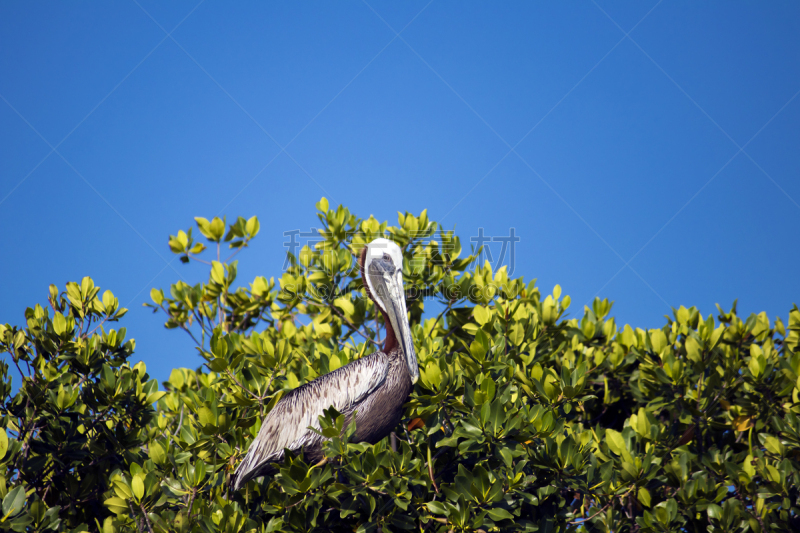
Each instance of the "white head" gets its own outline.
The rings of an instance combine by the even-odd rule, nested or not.
[[[387,316],[391,324],[395,337],[405,356],[412,382],[416,382],[419,376],[419,370],[408,321],[402,272],[403,268],[403,258],[402,251],[398,245],[382,237],[374,240],[368,245],[364,254],[363,276],[369,292],[375,302]]]

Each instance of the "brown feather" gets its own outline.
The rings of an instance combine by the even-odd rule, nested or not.
[[[399,346],[389,353],[375,352],[301,386],[286,394],[267,415],[257,436],[251,444],[245,459],[241,462],[232,479],[233,489],[237,490],[250,479],[276,472],[274,463],[283,461],[285,448],[295,452],[304,451],[307,460],[317,462],[323,457],[322,443],[324,439],[308,427],[320,428],[318,417],[329,407],[333,407],[346,416],[345,427],[349,426],[356,411],[356,432],[352,440],[359,442],[368,442],[374,444],[386,436],[396,427],[403,415],[403,406],[413,387],[402,351]]]
[[[349,426],[355,412],[356,422],[355,441],[374,444],[384,438],[397,426],[403,415],[403,405],[414,387],[405,358],[387,315],[376,302],[376,307],[384,317],[386,336],[383,350],[366,356],[288,392],[266,416],[258,434],[251,444],[247,454],[234,473],[231,483],[235,491],[250,479],[273,473],[277,470],[275,463],[282,462],[286,448],[294,452],[303,451],[307,460],[317,462],[323,458],[323,437],[308,428],[320,429],[319,418],[331,406],[346,416],[345,427]],[[369,298],[375,301],[365,277],[365,262],[367,250],[365,245],[360,255],[359,262],[363,285]]]

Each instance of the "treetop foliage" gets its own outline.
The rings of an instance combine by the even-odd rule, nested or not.
[[[151,292],[151,307],[168,328],[181,330],[200,356],[198,369],[175,368],[160,389],[141,363],[131,365],[135,345],[123,328],[112,329],[125,313],[110,290],[101,295],[90,278],[48,291],[47,304],[26,309],[23,326],[0,325],[0,350],[8,355],[0,365],[0,530],[79,532],[458,531],[753,532],[798,530],[800,470],[800,309],[792,307],[787,324],[762,314],[740,317],[734,307],[705,317],[695,308],[678,307],[659,330],[616,325],[608,299],[569,313],[570,301],[557,284],[550,294],[487,263],[475,265],[479,250],[466,254],[457,236],[422,214],[399,213],[397,225],[357,216],[341,205],[332,209],[324,198],[316,206],[321,227],[318,242],[288,255],[286,269],[277,279],[258,276],[244,287],[237,281],[237,257],[259,233],[258,219],[195,219],[199,241],[190,229],[169,237],[169,247],[181,260],[207,263],[209,280],[192,286],[181,281]],[[403,248],[407,302],[421,374],[394,437],[373,445],[352,442],[353,429],[333,410],[320,421],[327,441],[325,464],[306,464],[302,455],[288,454],[277,475],[249,482],[240,492],[231,492],[227,482],[260,428],[261,419],[287,391],[375,350],[385,331],[373,302],[365,295],[356,260],[363,245],[383,235]],[[23,377],[14,394],[9,364]],[[424,314],[426,304],[438,312]]]

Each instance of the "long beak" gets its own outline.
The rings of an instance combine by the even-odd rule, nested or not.
[[[416,383],[419,377],[419,369],[409,325],[403,284],[402,271],[396,271],[393,276],[385,271],[382,276],[386,291],[384,301],[387,313],[396,336],[405,356],[412,383]]]

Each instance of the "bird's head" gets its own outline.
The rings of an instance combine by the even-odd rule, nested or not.
[[[400,247],[395,243],[384,238],[379,238],[372,241],[362,253],[362,272],[368,293],[387,318],[391,326],[393,334],[404,354],[412,382],[416,383],[419,377],[419,370],[411,335],[406,306],[405,293],[403,286],[403,256]]]

